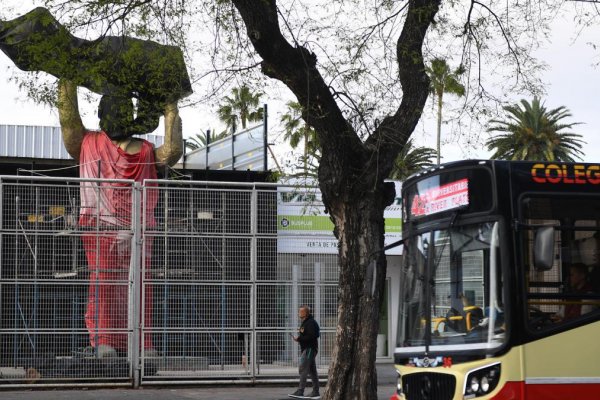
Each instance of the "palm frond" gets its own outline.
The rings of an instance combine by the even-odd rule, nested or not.
[[[503,107],[506,113],[506,120],[493,119],[489,121],[490,126],[487,132],[497,132],[495,136],[490,137],[486,142],[487,149],[494,152],[491,158],[500,159],[540,161],[573,161],[580,158],[583,154],[582,147],[585,143],[580,134],[568,132],[560,132],[566,129],[571,129],[575,126],[581,124],[578,122],[566,123],[561,120],[572,116],[568,109],[563,106],[548,110],[539,98],[535,97],[531,103],[524,99],[517,104],[509,105]]]

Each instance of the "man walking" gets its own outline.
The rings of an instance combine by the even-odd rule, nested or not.
[[[299,371],[300,377],[299,388],[288,397],[304,399],[320,399],[318,376],[315,359],[318,352],[318,339],[320,335],[320,329],[318,324],[313,317],[308,306],[305,305],[299,308],[298,315],[302,322],[298,331],[298,336],[292,336],[293,340],[299,343],[301,351],[299,362]],[[306,385],[307,377],[309,373],[312,381],[312,391],[310,396],[304,396],[304,390]]]

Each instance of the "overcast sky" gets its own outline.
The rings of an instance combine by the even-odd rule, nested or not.
[[[600,37],[600,29],[588,30],[573,43],[572,37],[572,23],[557,21],[550,44],[537,54],[548,63],[549,69],[541,76],[546,85],[547,95],[543,98],[548,109],[565,105],[574,116],[566,122],[584,122],[573,130],[583,135],[586,142],[584,161],[593,162],[600,162],[600,137],[597,133],[600,126],[600,69],[592,65],[600,60],[598,54],[587,43]],[[56,110],[35,104],[19,91],[15,83],[8,80],[11,75],[12,62],[0,51],[0,124],[31,125],[49,125],[58,126],[58,116]],[[208,115],[204,109],[185,108],[181,110],[184,129],[184,137],[190,136],[202,130],[212,128],[223,129],[216,124],[214,116]],[[445,143],[442,148],[442,161],[450,161],[466,158],[489,158],[490,153],[483,148],[467,149],[459,143]],[[416,144],[434,147],[435,140],[433,135],[427,135],[420,132],[415,134]],[[98,123],[92,106],[88,106],[84,119],[85,127],[94,128]],[[269,127],[275,127],[279,119],[278,108],[271,98]],[[423,126],[433,133],[435,125],[430,121],[424,121]],[[279,154],[283,155],[289,149],[279,144]],[[516,102],[520,100],[522,96],[517,95],[509,97]],[[158,134],[163,129],[159,126]],[[487,134],[483,133],[485,139]]]

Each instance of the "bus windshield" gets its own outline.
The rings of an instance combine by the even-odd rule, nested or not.
[[[399,326],[396,353],[417,354],[424,352],[441,352],[454,349],[487,350],[499,347],[505,340],[506,323],[504,317],[502,295],[502,278],[498,248],[498,222],[484,222],[475,224],[453,226],[448,229],[431,231],[409,237],[404,242],[405,260],[401,281]]]

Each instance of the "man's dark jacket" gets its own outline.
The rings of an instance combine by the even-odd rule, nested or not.
[[[318,339],[317,335],[319,331],[318,325],[311,313],[302,323],[299,330],[298,342],[302,351],[308,348],[311,348],[317,350],[318,348]]]

